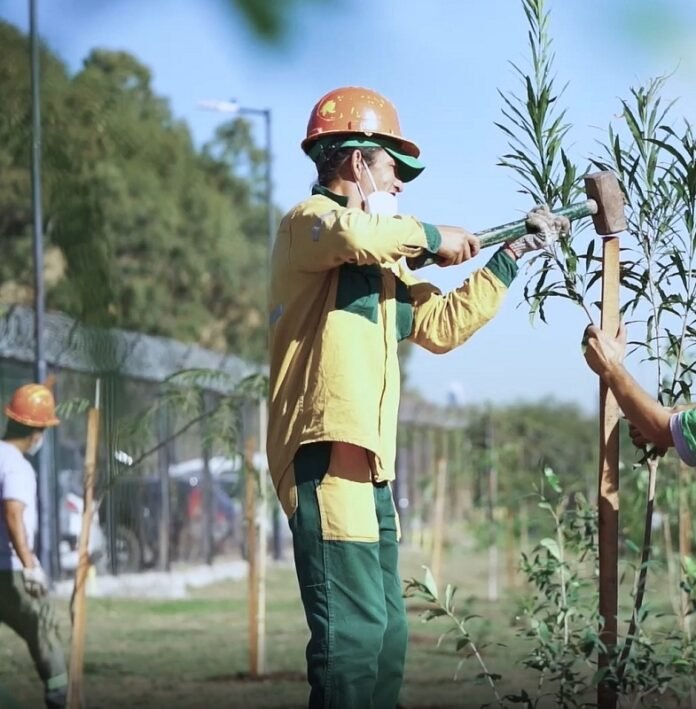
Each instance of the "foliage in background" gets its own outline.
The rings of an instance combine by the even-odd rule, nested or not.
[[[693,365],[691,351],[696,343],[692,314],[696,296],[694,273],[696,250],[696,151],[692,129],[687,119],[678,120],[674,112],[674,102],[664,100],[665,78],[658,78],[630,91],[630,97],[622,101],[620,119],[612,121],[602,146],[602,155],[592,161],[594,167],[615,171],[625,195],[628,225],[627,234],[622,235],[621,281],[624,291],[623,313],[628,317],[633,349],[654,367],[656,395],[661,403],[670,406],[690,400]],[[551,198],[559,191],[559,175],[544,169],[562,149],[568,131],[560,115],[554,120],[548,119],[544,107],[555,100],[548,20],[543,0],[522,0],[530,26],[529,36],[532,64],[530,76],[520,72],[526,81],[525,100],[517,98],[520,109],[514,116],[505,111],[508,135],[525,137],[531,131],[546,138],[526,162],[504,158],[500,161],[541,191]],[[544,255],[541,270],[525,291],[533,313],[541,313],[548,298],[558,296],[577,302],[591,318],[591,288],[599,276],[592,238],[582,254],[574,237],[561,246],[564,259]],[[641,577],[636,590],[639,607],[651,541],[653,495],[657,458],[648,459],[647,503]],[[565,165],[571,160],[562,157]]]
[[[592,705],[597,684],[606,679],[616,687],[621,706],[664,706],[666,702],[687,696],[696,686],[696,659],[693,645],[675,630],[674,615],[650,606],[642,610],[640,634],[619,678],[619,646],[610,667],[597,671],[596,651],[602,647],[595,584],[598,571],[597,542],[597,511],[581,494],[566,492],[559,477],[547,467],[535,495],[538,515],[547,519],[535,521],[537,525],[549,530],[548,536],[541,538],[531,551],[521,553],[521,567],[527,582],[515,621],[518,635],[524,642],[521,654],[513,659],[525,670],[523,687],[509,692],[511,667],[491,667],[486,657],[486,645],[478,640],[487,619],[457,609],[454,600],[457,588],[448,584],[442,596],[427,568],[424,580],[409,579],[406,583],[406,596],[425,602],[422,622],[447,622],[450,627],[440,636],[439,645],[448,648],[448,641],[454,640],[453,651],[460,656],[456,672],[464,676],[463,663],[476,663],[476,678],[489,684],[495,701],[485,706],[538,708],[551,705],[566,708]],[[683,584],[684,591],[693,595],[695,566],[691,561],[688,583]]]
[[[265,284],[267,226],[263,188],[263,152],[254,144],[248,124],[240,120],[221,126],[212,145],[197,151],[186,125],[174,117],[166,101],[153,92],[150,71],[135,58],[124,52],[93,50],[78,73],[71,76],[58,57],[45,48],[42,53],[42,103],[47,305],[91,325],[123,328],[175,338],[260,361],[265,354]],[[10,25],[0,22],[0,39],[6,60],[0,68],[0,233],[4,255],[0,266],[0,303],[32,303],[30,180],[30,100],[27,38]],[[239,175],[241,164],[253,167]]]
[[[496,123],[506,137],[509,151],[500,157],[498,164],[512,171],[521,193],[528,195],[533,204],[547,204],[552,210],[576,202],[581,194],[580,181],[584,175],[569,157],[564,147],[572,127],[567,118],[567,110],[560,105],[566,87],[557,90],[554,73],[554,55],[549,27],[550,19],[543,0],[521,0],[527,20],[531,67],[527,71],[512,62],[512,67],[519,80],[519,91],[501,92],[503,121]],[[581,232],[576,225],[571,234],[561,237],[556,244],[532,259],[527,267],[533,272],[524,288],[524,296],[530,306],[530,317],[538,316],[546,323],[545,304],[549,298],[568,299],[583,308],[592,322],[593,317],[586,304],[588,290],[597,278],[594,263],[594,240],[590,240],[583,254],[577,238]]]
[[[269,45],[281,46],[290,36],[291,30],[295,28],[294,17],[305,7],[318,13],[325,12],[327,4],[339,5],[339,0],[284,0],[280,2],[276,0],[208,0],[208,4],[216,5],[226,17],[224,18],[232,25],[237,25],[241,22],[252,35]],[[111,8],[119,0],[77,0],[83,13],[96,13],[106,8]],[[125,6],[127,2],[121,2]]]
[[[312,8],[318,13],[325,12],[326,8],[320,5],[326,5],[326,0],[285,0],[281,3],[274,0],[221,0],[222,4],[227,6],[233,11],[240,12],[252,29],[263,39],[270,42],[278,42],[286,37],[292,24],[292,19],[298,9],[304,6]],[[334,4],[338,4],[337,0],[331,0]]]
[[[675,115],[675,102],[666,102],[663,96],[667,79],[660,77],[632,90],[630,98],[622,101],[622,124],[610,125],[602,156],[594,160],[600,169],[612,169],[619,177],[626,198],[629,228],[622,264],[622,284],[628,293],[623,306],[628,317],[632,336],[631,344],[645,359],[655,365],[658,399],[667,406],[690,401],[694,363],[690,354],[696,344],[696,329],[692,321],[696,302],[696,149],[692,128],[688,121]]]
[[[510,696],[511,700],[532,707],[542,702],[545,696],[553,696],[555,706],[564,707],[576,706],[579,698],[597,681],[593,676],[596,661],[593,657],[600,643],[598,613],[594,585],[598,567],[597,548],[597,514],[581,494],[563,494],[560,480],[550,468],[545,468],[541,486],[537,490],[537,506],[549,516],[552,522],[552,536],[542,538],[529,554],[522,553],[522,569],[532,590],[522,608],[522,627],[519,633],[533,644],[520,663],[536,674],[536,696],[532,698],[526,691]]]
[[[152,402],[137,413],[119,421],[113,447],[126,448],[134,460],[128,466],[136,467],[159,449],[173,441],[194,425],[202,424],[202,444],[205,449],[217,449],[230,458],[238,456],[241,450],[240,435],[243,429],[243,410],[245,406],[267,396],[268,379],[264,374],[253,374],[236,383],[228,374],[211,370],[183,370],[169,377]],[[167,439],[156,436],[163,416],[175,416],[183,420]],[[154,438],[158,441],[153,447],[147,444]]]
[[[666,102],[663,96],[666,80],[661,76],[631,90],[630,98],[622,100],[622,124],[610,125],[602,156],[593,162],[602,169],[611,169],[619,176],[627,203],[629,237],[622,266],[622,283],[629,294],[623,307],[629,322],[632,349],[651,365],[656,377],[655,385],[657,400],[668,407],[690,402],[693,371],[691,351],[696,343],[692,312],[696,295],[694,275],[696,240],[694,215],[696,206],[696,154],[692,129],[688,120],[675,117],[675,102]],[[647,455],[645,460],[648,470],[646,521],[640,569],[635,591],[636,603],[628,633],[626,655],[631,642],[639,639],[640,609],[645,587],[651,545],[653,506],[664,505],[666,555],[669,568],[674,566],[669,533],[670,501],[688,494],[687,488],[693,485],[685,475],[673,480],[660,475],[660,495],[654,495],[659,457]],[[681,547],[686,534],[692,544],[691,518],[679,514],[679,525],[690,525],[679,533]],[[690,641],[689,619],[682,615],[681,624],[686,636],[685,641]],[[690,548],[681,548],[681,555],[690,553]]]
[[[668,406],[690,400],[694,364],[690,352],[694,345],[693,307],[695,295],[694,272],[696,249],[696,146],[691,125],[684,119],[676,128],[672,104],[662,98],[666,80],[659,78],[631,91],[630,98],[622,101],[620,121],[613,121],[601,156],[590,162],[595,167],[614,170],[621,184],[627,202],[628,238],[622,236],[621,284],[629,294],[621,309],[631,318],[632,347],[654,366],[658,401]],[[556,91],[548,13],[543,0],[521,0],[529,25],[530,71],[514,67],[522,82],[519,93],[503,94],[503,122],[498,124],[508,139],[509,152],[498,163],[513,171],[521,192],[554,208],[568,203],[578,192],[579,177],[590,168],[578,169],[565,148],[571,126],[558,102],[564,90]],[[549,298],[566,298],[582,308],[591,322],[600,262],[596,255],[594,237],[583,247],[576,224],[574,234],[532,261],[536,269],[524,290],[532,315],[545,319],[544,308]],[[647,616],[641,607],[651,545],[652,517],[657,457],[647,458],[648,474],[638,473],[648,500],[644,520],[643,551],[636,584],[634,612],[614,680],[623,683],[639,661],[645,661],[650,680],[634,679],[634,689],[639,696],[656,691],[659,664],[644,655],[648,645],[642,641],[641,625]],[[680,657],[690,654],[688,623],[681,620],[687,631],[679,649]],[[629,658],[629,650],[632,642],[638,643],[637,657]],[[665,546],[669,547],[669,523],[665,514]],[[669,499],[671,492],[664,479],[662,500]],[[691,527],[680,534],[680,544],[686,535],[692,545]],[[681,489],[673,498],[682,498],[686,491]],[[680,514],[680,525],[688,518]]]
[[[455,652],[465,654],[458,666],[457,671],[462,667],[467,657],[466,653],[475,658],[480,670],[475,679],[489,684],[498,705],[504,705],[496,684],[501,675],[490,672],[481,653],[485,646],[476,641],[477,629],[472,627],[479,617],[475,615],[461,616],[457,614],[457,606],[455,601],[456,587],[450,584],[445,587],[444,596],[440,596],[438,588],[430,569],[426,567],[423,582],[411,577],[405,583],[405,598],[416,599],[425,603],[428,607],[421,613],[421,621],[427,622],[436,618],[445,618],[450,624],[450,628],[441,635],[438,641],[438,648],[448,640],[454,640]]]

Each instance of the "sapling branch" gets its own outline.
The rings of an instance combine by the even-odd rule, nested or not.
[[[619,681],[623,678],[626,666],[637,630],[639,614],[642,606],[645,590],[646,581],[651,549],[652,522],[654,506],[656,475],[659,460],[655,455],[647,455],[646,462],[649,473],[647,501],[645,517],[643,542],[641,552],[641,560],[635,588],[635,595],[631,618],[624,646],[620,656],[617,671]]]
[[[431,607],[422,614],[422,620],[426,622],[437,617],[447,617],[459,633],[461,637],[457,645],[457,649],[469,648],[482,670],[482,674],[491,688],[499,706],[506,707],[495,683],[494,676],[489,670],[483,658],[466,625],[466,619],[460,618],[456,615],[453,600],[456,587],[448,586],[445,595],[445,601],[441,601],[430,570],[426,566],[425,583],[412,578],[405,582],[405,597],[416,597],[425,601]]]

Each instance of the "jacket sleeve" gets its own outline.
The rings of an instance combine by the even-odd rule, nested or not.
[[[424,248],[435,253],[440,248],[441,237],[437,228],[429,224],[424,224],[412,217],[371,215],[357,209],[339,207],[320,213],[298,209],[289,218],[288,227],[290,234],[289,258],[292,265],[299,270],[310,271],[321,271],[333,269],[345,263],[353,263],[358,265],[393,264],[403,257],[419,256]]]
[[[413,308],[414,320],[410,340],[430,351],[439,354],[448,352],[466,341],[479,329],[494,317],[517,271],[517,265],[511,257],[499,250],[489,261],[485,267],[475,272],[458,288],[444,295],[433,284],[419,281],[405,267],[401,267],[401,280],[406,283]]]
[[[670,419],[670,428],[674,444],[679,457],[689,466],[696,466],[696,409],[690,409],[672,415]]]

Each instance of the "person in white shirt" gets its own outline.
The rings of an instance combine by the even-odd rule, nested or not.
[[[34,552],[34,544],[37,526],[37,483],[34,469],[25,456],[36,454],[42,443],[45,429],[59,424],[55,414],[55,403],[50,389],[41,384],[27,384],[17,390],[4,410],[8,421],[0,448],[0,623],[4,623],[25,640],[38,673],[43,683],[46,706],[50,709],[65,707],[68,679],[64,651],[58,635],[53,608],[48,599],[48,580]]]

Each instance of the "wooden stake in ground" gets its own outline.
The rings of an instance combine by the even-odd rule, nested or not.
[[[72,633],[69,672],[69,681],[67,702],[69,709],[76,709],[84,705],[83,696],[83,678],[86,623],[86,586],[89,570],[89,539],[94,510],[94,493],[99,433],[100,411],[100,381],[97,379],[94,406],[88,411],[86,445],[83,479],[84,483],[83,510],[80,536],[78,546],[78,562],[71,604],[72,612]]]
[[[265,673],[265,649],[262,635],[265,623],[265,594],[262,587],[265,581],[265,570],[260,562],[260,547],[265,544],[265,537],[260,537],[258,524],[259,480],[253,459],[257,449],[257,439],[253,436],[247,436],[245,443],[245,512],[247,535],[248,583],[248,612],[249,674],[251,678],[260,678]]]
[[[610,390],[600,381],[599,466],[598,497],[599,577],[599,610],[603,620],[601,638],[607,650],[599,655],[599,669],[607,667],[615,651],[617,636],[618,588],[619,457],[619,408]],[[612,335],[616,335],[620,320],[619,292],[620,278],[620,257],[618,233],[626,229],[623,195],[613,172],[601,172],[585,177],[586,194],[597,206],[593,221],[597,234],[603,236],[601,326],[603,330]],[[597,702],[600,709],[615,709],[617,697],[614,687],[608,682],[601,682],[598,687]]]
[[[259,676],[266,674],[266,590],[267,568],[268,520],[268,468],[264,453],[267,433],[267,405],[265,397],[259,400],[259,448],[258,493],[259,503],[257,507],[257,571],[256,575],[257,585],[257,666],[256,670]]]
[[[617,635],[618,591],[618,535],[619,513],[619,407],[612,393],[604,383],[600,381],[600,412],[599,433],[600,437],[598,507],[599,567],[599,610],[604,622],[601,639],[608,650],[599,657],[599,669],[608,665],[616,645]],[[615,336],[619,325],[619,237],[610,237],[603,240],[602,288],[602,330]],[[598,706],[602,709],[613,709],[616,705],[616,692],[608,683],[604,682],[598,686]]]
[[[496,515],[498,491],[498,478],[494,455],[494,438],[492,412],[489,410],[486,423],[486,448],[488,460],[488,494],[487,517],[490,539],[488,550],[488,590],[487,597],[489,601],[498,601],[498,539],[496,523]]]
[[[446,431],[440,430],[440,449],[436,461],[436,470],[435,491],[433,513],[433,536],[431,562],[431,571],[437,583],[441,585],[442,556],[444,541],[445,517],[445,508],[447,488],[447,478],[448,456]]]

